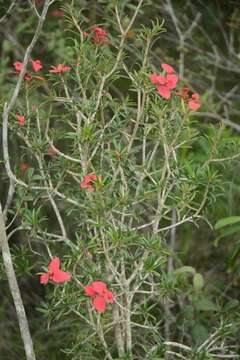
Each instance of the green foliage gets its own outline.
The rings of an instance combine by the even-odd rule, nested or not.
[[[237,353],[238,348],[239,303],[237,299],[240,269],[239,217],[231,214],[238,214],[239,208],[233,206],[234,212],[226,211],[226,190],[231,173],[227,164],[238,159],[239,139],[221,124],[201,122],[180,97],[173,94],[170,100],[162,99],[149,79],[149,75],[160,70],[160,62],[169,62],[177,70],[177,59],[159,44],[164,44],[167,25],[154,11],[159,6],[150,0],[135,14],[137,1],[91,1],[91,8],[88,1],[57,2],[52,7],[65,13],[60,17],[48,15],[39,45],[34,49],[33,58],[41,58],[44,64],[41,74],[43,80],[24,82],[15,108],[9,119],[9,144],[12,168],[19,180],[8,215],[8,234],[17,277],[22,282],[26,281],[26,303],[30,305],[30,325],[38,359],[79,359],[158,360],[182,357],[188,359],[203,360],[216,358],[215,347],[225,354]],[[100,314],[93,308],[91,300],[84,292],[84,287],[96,280],[104,281],[115,296],[115,305],[108,304],[106,312]],[[48,270],[49,259],[55,256],[61,257],[61,268],[72,273],[72,281],[62,284],[49,283],[44,287],[39,284],[39,274]],[[16,12],[20,20],[14,36],[27,35],[26,44],[36,23],[36,17],[30,8],[18,5]],[[7,73],[18,55],[7,36],[2,45],[2,66]],[[97,44],[93,42],[92,26],[97,25],[108,29],[109,43]],[[16,81],[15,77],[5,81],[1,108],[15,87]],[[98,178],[93,184],[94,192],[80,186],[86,175],[95,173]],[[211,91],[204,85],[201,100],[203,110],[211,104]],[[12,348],[12,360],[22,352],[18,336],[13,333]],[[57,74],[49,72],[50,67],[59,63],[70,66],[72,70]],[[20,127],[15,119],[18,113],[25,114],[26,126]],[[229,237],[236,237],[231,246],[221,249],[223,237],[228,242]],[[6,174],[1,173],[2,189],[9,184]],[[7,322],[3,309],[9,307],[9,300],[1,309],[0,318]],[[211,106],[220,110],[222,106],[216,99]],[[5,288],[4,270],[1,262],[1,276]],[[20,170],[23,162],[31,166],[26,170]],[[187,73],[186,82],[191,80],[192,75]],[[0,342],[5,357],[6,349]],[[3,202],[8,197],[4,191]],[[154,56],[159,57],[155,66]],[[86,31],[91,34],[84,38]]]

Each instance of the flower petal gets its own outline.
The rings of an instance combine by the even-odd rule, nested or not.
[[[18,122],[20,126],[24,126],[25,122],[25,117],[21,115],[17,115]]]
[[[164,98],[166,99],[170,99],[170,89],[166,86],[161,85],[159,86],[158,86],[157,90],[160,95]]]
[[[32,63],[32,67],[34,72],[37,72],[42,69],[42,64],[40,60],[32,60],[31,63]]]
[[[113,304],[114,302],[114,296],[112,292],[111,291],[107,291],[107,293],[105,295],[105,300],[110,303]]]
[[[168,73],[167,78],[167,85],[170,89],[174,89],[176,87],[178,80],[178,76],[173,74],[171,74],[169,75]]]
[[[90,174],[91,180],[93,181],[97,181],[97,175],[93,173],[94,174]]]
[[[80,186],[83,190],[84,189],[88,188],[89,184],[88,186],[88,182],[87,184],[85,180],[81,182],[80,181]]]
[[[94,188],[91,184],[87,184],[89,185],[87,186],[89,191],[92,192],[94,192]]]
[[[62,68],[62,72],[65,72],[71,70],[71,67],[67,66],[63,66]]]
[[[57,67],[53,66],[51,66],[51,70],[50,68],[49,72],[54,73],[58,73],[58,71]]]
[[[43,284],[47,284],[49,280],[49,274],[47,273],[45,273],[41,275],[40,279],[40,283]]]
[[[169,74],[173,74],[175,72],[172,66],[169,65],[165,63],[166,64],[163,64],[161,65],[162,69],[168,73]]]
[[[193,100],[198,101],[200,99],[200,95],[197,93],[193,93],[192,95],[192,99],[195,99]]]
[[[57,283],[62,283],[66,281],[69,281],[71,278],[71,274],[67,272],[60,270],[59,270],[55,272],[54,273],[52,277],[52,280]]]
[[[106,30],[100,27],[93,27],[91,31],[95,34],[94,35],[92,39],[93,43],[98,44],[107,44],[109,43],[108,34]]]
[[[101,296],[96,296],[93,301],[92,303],[95,310],[96,310],[101,313],[105,312],[106,308],[106,304],[105,299]]]
[[[201,105],[198,101],[191,100],[188,102],[188,106],[190,110],[195,110],[199,109]]]
[[[91,174],[89,174],[85,176],[84,180],[86,184],[89,184],[91,181]]]
[[[96,295],[94,294],[96,294],[94,289],[92,285],[88,285],[84,287],[85,291],[85,293],[86,295],[92,297]]]
[[[158,84],[161,85],[166,85],[168,80],[167,81],[167,77],[163,76],[159,76],[158,79]]]
[[[104,282],[100,281],[96,281],[92,283],[93,288],[95,292],[99,295],[103,295],[106,291],[107,293],[107,286]]]
[[[54,273],[55,272],[59,270],[60,265],[60,261],[59,257],[55,257],[57,258],[53,258],[50,263],[49,266],[49,271]]]
[[[19,61],[16,61],[16,63],[15,61],[13,65],[16,71],[19,72],[21,71],[23,67],[23,63]]]
[[[154,73],[155,74],[151,74],[149,78],[151,79],[149,80],[153,83],[151,84],[157,85],[159,82],[159,75],[158,75]]]

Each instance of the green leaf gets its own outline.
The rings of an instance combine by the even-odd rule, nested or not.
[[[230,235],[239,234],[240,232],[240,224],[237,224],[222,230],[221,233],[221,235],[217,237],[214,241],[214,245],[216,248],[219,244],[220,240],[221,240],[226,237],[229,237]]]
[[[202,299],[198,301],[195,304],[197,310],[202,311],[216,311],[218,310],[218,306],[211,301],[212,300],[206,299]]]
[[[195,274],[196,272],[194,268],[190,266],[183,266],[179,268],[174,271],[175,274],[177,274],[190,273]]]
[[[192,335],[194,339],[198,344],[203,342],[204,341],[208,338],[208,331],[206,327],[200,324],[196,324],[192,329]]]
[[[198,291],[202,289],[204,285],[204,281],[203,277],[200,273],[196,273],[193,278],[193,285],[196,291]]]
[[[233,216],[229,217],[226,217],[219,220],[217,222],[214,227],[216,231],[217,230],[220,229],[228,225],[234,224],[240,222],[240,216]]]
[[[225,311],[234,310],[234,309],[237,310],[239,306],[239,300],[235,299],[233,299],[229,301],[224,307],[224,309]]]

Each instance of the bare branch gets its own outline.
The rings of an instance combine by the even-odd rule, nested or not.
[[[4,21],[10,13],[14,7],[16,3],[17,0],[13,0],[11,4],[5,14],[6,15],[3,15],[0,19],[0,25],[3,21],[4,23]]]
[[[27,360],[36,360],[35,354],[34,352],[32,340],[26,315],[19,288],[16,277],[13,265],[10,251],[7,238],[1,204],[0,205],[0,244],[1,246],[4,265],[10,289],[14,303],[17,315],[19,325],[22,339],[24,344],[25,352]]]
[[[27,49],[24,57],[23,66],[18,79],[17,84],[11,97],[8,104],[5,102],[3,114],[3,154],[5,165],[5,167],[10,183],[4,216],[6,217],[7,210],[11,203],[14,194],[15,184],[20,182],[22,186],[27,186],[24,182],[17,180],[11,169],[8,146],[8,117],[15,104],[20,91],[26,70],[27,64],[31,55],[31,53],[36,43],[45,20],[48,9],[52,1],[46,0],[43,9],[41,16],[39,17],[38,24],[31,42]],[[4,219],[1,206],[0,207],[0,240],[4,264],[10,288],[16,310],[21,334],[22,340],[24,344],[25,352],[27,360],[34,360],[36,359],[33,347],[32,340],[26,315],[17,281],[13,265],[10,251],[6,234]]]

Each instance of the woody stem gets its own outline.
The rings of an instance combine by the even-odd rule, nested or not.
[[[33,347],[32,339],[30,333],[28,322],[25,311],[19,287],[17,281],[12,261],[10,250],[8,243],[3,215],[1,205],[0,203],[0,242],[2,253],[4,265],[10,289],[14,303],[17,315],[19,325],[22,339],[24,344],[25,352],[27,360],[36,360],[36,359]]]

